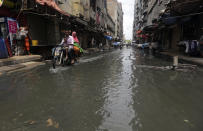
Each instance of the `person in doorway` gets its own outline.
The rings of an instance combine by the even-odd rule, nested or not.
[[[24,51],[26,55],[30,55],[30,43],[31,37],[28,30],[28,29],[27,25],[26,27],[20,27],[20,29],[19,30],[21,35],[24,36],[25,45],[23,46],[25,47],[24,50]]]
[[[27,55],[30,55],[30,45],[28,36],[26,36],[25,39],[25,51]]]

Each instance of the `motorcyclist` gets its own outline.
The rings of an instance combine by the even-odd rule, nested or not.
[[[61,45],[63,45],[65,47],[66,51],[66,59],[67,61],[69,56],[71,60],[71,64],[75,63],[74,62],[74,52],[73,48],[74,44],[74,40],[72,36],[69,34],[71,34],[71,30],[66,30],[68,31],[64,31],[65,35],[64,39],[62,40]]]

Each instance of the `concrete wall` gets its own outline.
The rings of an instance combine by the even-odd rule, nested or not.
[[[107,3],[107,9],[109,10],[107,10],[109,14],[112,18],[115,23],[115,33],[114,37],[117,38],[118,38],[122,39],[123,37],[123,15],[122,4],[118,2],[116,1],[118,0],[108,0]]]
[[[151,25],[152,24],[152,20],[155,19],[157,19],[158,18],[161,11],[162,10],[166,8],[165,5],[168,1],[166,0],[162,0],[162,3],[159,2],[159,0],[152,0],[148,3],[148,7],[147,11],[148,9],[147,20],[147,25]]]
[[[107,10],[110,16],[112,17],[113,21],[116,21],[117,19],[117,4],[116,0],[108,0],[107,3]]]
[[[97,0],[96,3],[96,8],[97,6],[96,11],[97,15],[98,13],[99,19],[99,23],[96,24],[98,24],[103,28],[107,28],[107,24],[106,20],[107,14],[106,0]]]
[[[118,11],[117,1],[115,0],[108,0],[107,3],[107,10],[109,14],[113,20],[115,24],[115,31],[114,38],[118,37],[117,36],[117,32],[118,28],[117,30],[118,25],[117,18],[118,20],[117,9]]]
[[[89,11],[90,7],[90,0],[81,0],[83,5],[84,11],[84,16],[85,20],[89,21],[90,19],[90,9]]]
[[[107,24],[107,31],[111,34],[109,35],[114,36],[115,32],[115,24],[113,20],[109,14],[108,13],[106,18]]]
[[[118,37],[121,39],[123,39],[123,15],[122,4],[120,3],[118,3]]]
[[[85,20],[89,21],[89,17],[90,17],[89,13],[90,9],[89,11],[90,7],[90,1],[88,0],[62,0],[62,3],[64,4],[59,4],[59,7],[64,11],[74,16],[80,17],[80,16],[84,17]]]
[[[135,2],[135,6],[134,13],[135,11],[134,18],[135,24],[134,28],[136,28],[136,30],[143,29],[145,26],[152,25],[152,20],[153,20],[158,18],[161,11],[162,10],[166,8],[165,5],[168,1],[169,0],[138,0]]]
[[[58,6],[64,11],[70,14],[72,14],[72,1],[74,0],[61,0],[63,4],[59,4]]]

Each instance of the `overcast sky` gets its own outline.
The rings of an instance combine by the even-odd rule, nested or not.
[[[122,2],[123,9],[124,15],[124,30],[125,38],[128,39],[132,39],[132,31],[133,27],[134,11],[134,4],[135,0],[119,0],[117,1]]]

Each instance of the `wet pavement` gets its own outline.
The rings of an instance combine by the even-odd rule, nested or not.
[[[91,56],[87,56],[81,59],[79,64],[69,67],[59,67],[53,70],[50,65],[42,66],[29,71],[24,71],[2,76],[0,78],[0,131],[203,131],[203,103],[203,73],[202,68],[192,72],[185,72],[148,68],[153,66],[162,67],[171,65],[171,63],[144,53],[144,52],[136,51],[132,48],[122,48],[124,49]]]

